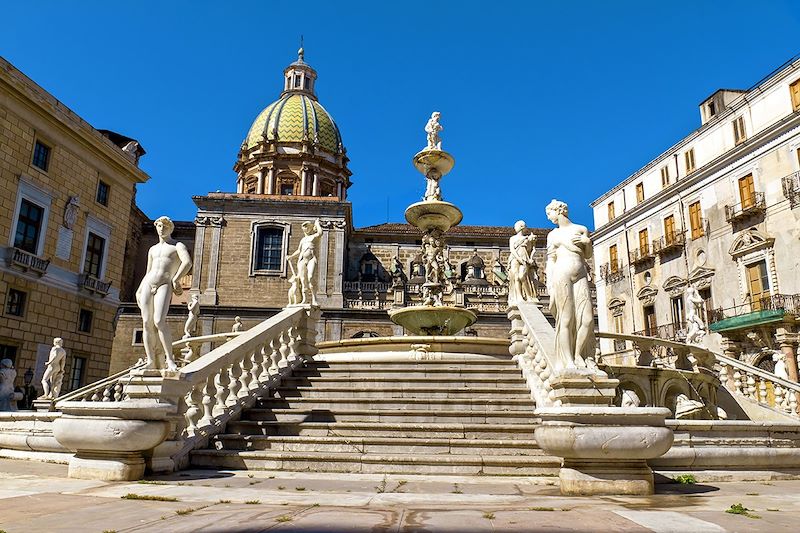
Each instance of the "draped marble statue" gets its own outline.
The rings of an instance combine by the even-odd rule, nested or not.
[[[42,399],[54,399],[60,396],[65,371],[66,361],[66,351],[63,347],[63,339],[59,337],[53,338],[53,346],[50,351],[49,356],[41,382],[43,389]]]
[[[547,258],[546,271],[547,287],[550,298],[550,309],[556,321],[555,332],[555,356],[561,363],[561,368],[586,368],[586,359],[591,359],[595,353],[594,321],[586,261],[592,257],[592,247],[587,228],[569,221],[567,204],[554,199],[546,206],[546,214],[549,220],[558,226],[547,235]]]
[[[441,113],[435,110],[432,114],[425,127],[425,131],[427,135],[427,150],[441,150],[441,146],[442,142],[439,133],[443,128],[439,122]]]
[[[172,337],[167,318],[172,295],[179,295],[183,292],[179,280],[189,272],[192,266],[190,255],[185,245],[172,239],[171,235],[174,228],[173,222],[165,215],[153,221],[160,241],[151,247],[148,253],[147,271],[136,293],[136,300],[141,312],[143,323],[143,339],[147,362],[146,367],[150,369],[161,369],[176,370],[172,352]],[[164,353],[164,361],[158,357],[157,349],[159,344]]]
[[[509,246],[510,254],[508,259],[507,270],[509,283],[508,304],[513,305],[522,301],[536,301],[537,299],[533,282],[535,269],[533,257],[535,240],[535,236],[531,233],[526,234],[526,224],[522,219],[514,223],[515,234],[509,240]]]
[[[703,318],[704,312],[704,301],[698,290],[694,286],[689,285],[685,292],[687,307],[686,319],[687,325],[686,344],[699,344],[702,340],[706,333],[706,326]]]

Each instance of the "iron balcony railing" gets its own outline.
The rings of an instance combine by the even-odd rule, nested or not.
[[[763,192],[755,192],[740,203],[733,205],[725,205],[725,215],[727,223],[732,223],[753,215],[763,212],[766,208],[765,197]]]
[[[102,281],[88,274],[84,273],[79,276],[78,287],[105,297],[109,293],[111,282]]]
[[[41,275],[45,274],[50,263],[50,260],[45,260],[38,257],[34,254],[18,248],[12,248],[8,260],[10,266],[15,266],[20,267],[26,270],[30,270],[41,276]]]
[[[762,311],[783,311],[783,314],[800,315],[800,294],[790,295],[776,294],[758,298],[752,301],[726,308],[717,308],[709,311],[709,323],[719,322],[728,318],[732,318]]]
[[[645,247],[640,247],[629,252],[629,260],[630,264],[634,265],[638,265],[652,260],[655,256],[653,248],[648,245],[643,246]]]
[[[798,171],[786,176],[782,180],[784,197],[785,196],[790,202],[791,209],[800,205],[800,171]]]
[[[600,277],[608,283],[612,283],[621,280],[625,277],[624,270],[624,265],[619,261],[615,262],[611,262],[601,265],[600,270]]]
[[[686,244],[686,232],[676,232],[678,233],[667,234],[659,239],[653,240],[652,247],[655,253],[660,256],[674,251],[683,249]]]
[[[686,322],[681,322],[665,324],[635,332],[632,334],[642,336],[653,337],[666,340],[676,340],[681,341],[686,338]]]

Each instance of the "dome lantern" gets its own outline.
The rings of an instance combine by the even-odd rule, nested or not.
[[[304,62],[304,48],[301,47],[298,51],[298,59],[287,67],[284,71],[284,89],[282,96],[288,94],[303,94],[316,100],[315,89],[314,85],[317,75],[316,71]]]

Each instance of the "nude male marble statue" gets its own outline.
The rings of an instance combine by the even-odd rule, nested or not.
[[[153,221],[160,241],[149,249],[146,273],[136,293],[136,300],[141,312],[143,323],[143,341],[147,358],[146,368],[174,370],[177,368],[172,355],[172,337],[166,319],[172,295],[179,295],[183,292],[179,280],[189,272],[192,266],[190,255],[185,245],[174,240],[171,235],[175,225],[166,215]],[[159,344],[164,353],[163,361],[157,353],[157,348]]]
[[[60,396],[63,379],[65,371],[66,359],[66,351],[63,347],[63,339],[59,337],[53,338],[53,343],[42,379],[43,394],[41,398],[46,399],[54,399]]]
[[[425,127],[425,131],[427,135],[427,150],[441,150],[441,139],[439,133],[443,128],[439,122],[441,113],[435,110],[432,114]]]
[[[305,235],[301,239],[297,250],[286,258],[290,262],[291,267],[291,260],[297,257],[297,268],[292,270],[299,279],[300,283],[300,291],[302,295],[301,304],[306,304],[308,301],[308,295],[310,293],[311,305],[317,306],[317,270],[319,253],[318,251],[320,238],[323,232],[319,219],[312,222],[303,222],[302,227]],[[290,303],[293,298],[290,291]]]

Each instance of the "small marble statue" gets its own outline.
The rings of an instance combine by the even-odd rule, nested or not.
[[[687,303],[687,312],[686,316],[687,324],[686,344],[699,344],[702,340],[706,333],[706,327],[703,319],[704,301],[699,292],[694,286],[689,285],[685,292]]]
[[[640,407],[641,401],[637,393],[630,389],[622,389],[621,398],[621,407]]]
[[[122,149],[123,153],[124,152],[136,162],[138,162],[138,150],[139,146],[138,142],[134,141],[129,141]]]
[[[0,411],[17,411],[17,401],[21,400],[23,395],[21,392],[15,392],[14,383],[17,373],[13,366],[13,361],[10,359],[2,359],[0,362]]]
[[[79,196],[70,196],[64,210],[63,223],[64,227],[71,230],[77,221],[80,206],[79,203]]]
[[[393,260],[394,264],[392,272],[392,286],[396,288],[401,287],[407,282],[407,278],[403,270],[403,267],[400,261],[398,256],[394,256]]]
[[[550,309],[556,321],[555,356],[563,367],[586,367],[586,359],[594,355],[596,342],[594,332],[594,321],[586,261],[592,257],[592,247],[587,227],[570,222],[568,215],[568,207],[566,203],[553,199],[546,208],[546,213],[549,220],[558,226],[547,235],[547,262],[546,267],[547,287],[550,298]]]
[[[236,316],[234,319],[234,323],[231,331],[235,333],[241,332],[243,325],[240,317]]]
[[[187,305],[188,309],[188,314],[184,329],[184,339],[192,337],[196,328],[200,312],[199,298],[199,294],[193,294],[190,299]]]
[[[179,295],[183,292],[179,280],[189,272],[192,266],[190,255],[185,245],[172,239],[171,235],[174,228],[173,222],[165,215],[153,221],[160,241],[149,249],[146,273],[136,293],[136,300],[141,312],[143,323],[143,339],[147,361],[146,368],[176,370],[172,352],[172,336],[166,319],[172,295]],[[157,358],[157,348],[159,341],[164,354],[164,361]]]
[[[439,181],[443,175],[435,168],[431,168],[426,175],[426,189],[423,201],[441,201],[442,199]]]
[[[439,122],[441,113],[435,110],[432,114],[425,127],[425,131],[427,134],[427,150],[441,150],[441,139],[439,133],[443,128]]]
[[[789,378],[786,368],[785,361],[785,356],[781,351],[777,350],[772,354],[772,359],[775,363],[775,365],[773,373],[778,377],[783,379],[788,380]]]
[[[317,266],[319,253],[318,250],[320,238],[323,232],[319,219],[312,222],[303,222],[302,227],[305,235],[301,239],[297,250],[286,258],[291,264],[292,259],[297,258],[297,266],[296,271],[293,266],[291,269],[299,277],[301,294],[302,296],[301,304],[306,304],[308,300],[308,295],[310,292],[311,305],[318,306],[316,294],[317,290]]]
[[[509,247],[510,253],[507,266],[509,285],[508,305],[512,305],[522,301],[536,301],[536,295],[533,282],[535,267],[533,256],[535,241],[535,236],[531,233],[526,234],[526,224],[522,219],[513,224],[516,234],[509,239]]]
[[[678,394],[676,398],[676,402],[674,415],[675,419],[683,419],[691,417],[702,411],[705,407],[703,403],[699,401],[690,399],[686,394]]]
[[[63,379],[65,371],[66,359],[66,351],[63,347],[63,342],[62,338],[57,337],[53,339],[53,343],[42,379],[43,394],[42,399],[54,399],[60,396]]]

